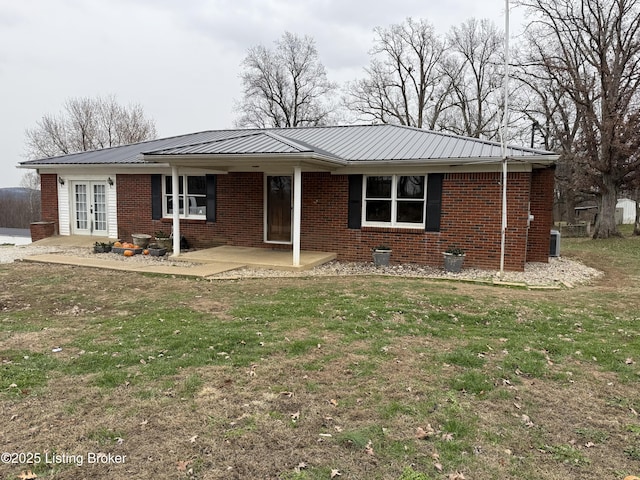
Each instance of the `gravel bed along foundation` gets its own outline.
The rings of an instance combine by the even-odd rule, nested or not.
[[[504,278],[499,278],[498,272],[465,267],[460,273],[446,273],[442,268],[413,264],[401,264],[384,267],[377,267],[370,263],[344,262],[335,261],[304,271],[288,271],[245,267],[225,272],[209,278],[221,279],[256,278],[307,276],[383,275],[428,278],[456,279],[461,280],[523,284],[530,286],[559,286],[570,287],[589,283],[604,273],[576,261],[559,257],[551,257],[548,263],[527,263],[524,272],[505,272]],[[28,246],[6,246],[0,248],[0,263],[10,263],[28,256],[49,253],[56,253],[87,258],[95,256],[114,261],[154,264],[160,263],[168,265],[183,266],[193,265],[193,263],[174,259],[168,256],[158,257],[139,255],[128,257],[111,253],[103,254],[95,254],[85,248]]]

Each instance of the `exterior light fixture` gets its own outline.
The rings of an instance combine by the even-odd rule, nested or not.
[[[114,184],[114,182],[112,178],[110,177],[108,177],[107,181],[110,186],[113,186]]]
[[[62,177],[58,177],[58,182],[62,187],[65,183],[65,181]]]

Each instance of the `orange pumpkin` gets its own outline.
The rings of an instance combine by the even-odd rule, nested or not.
[[[116,241],[113,245],[113,246],[118,248],[122,247],[122,243],[120,241]]]
[[[145,255],[149,255],[149,251],[148,249],[144,249],[142,253]]]
[[[124,251],[123,254],[126,257],[130,257],[134,256],[134,251],[132,250],[128,249]]]

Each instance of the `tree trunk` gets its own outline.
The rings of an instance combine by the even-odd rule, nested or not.
[[[593,239],[602,239],[622,236],[618,230],[615,219],[615,214],[617,202],[617,189],[613,180],[608,178],[603,178],[605,186],[597,199],[599,209],[595,225]]]
[[[576,197],[575,193],[573,189],[567,188],[565,192],[565,200],[566,216],[568,224],[576,224],[576,214],[575,210],[576,202]]]

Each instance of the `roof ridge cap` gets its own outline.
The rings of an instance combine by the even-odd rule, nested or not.
[[[294,140],[288,137],[275,133],[271,131],[265,131],[264,134],[293,148],[295,148],[301,151],[311,151],[316,152],[316,149],[312,145],[296,140]]]
[[[176,145],[170,147],[153,150],[151,151],[153,152],[161,150],[169,150],[179,148],[191,147],[201,145],[220,143],[226,141],[249,137],[263,135],[267,133],[263,130],[255,129],[245,131],[250,132],[250,133],[234,135],[227,136],[223,138],[214,139],[210,139],[205,141]],[[246,130],[239,129],[241,130],[215,130],[200,132],[195,133],[221,132],[238,133]],[[140,153],[149,153],[149,151],[144,151]]]

